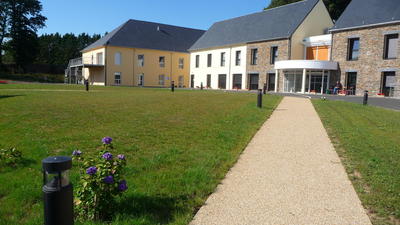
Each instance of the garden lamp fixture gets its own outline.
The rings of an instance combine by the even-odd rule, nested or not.
[[[72,160],[70,157],[62,156],[57,156],[53,157],[49,157],[42,160],[43,172],[43,188],[42,188],[44,200],[44,207],[45,225],[74,225],[73,206],[73,188],[71,183],[69,179],[69,171],[72,167]]]

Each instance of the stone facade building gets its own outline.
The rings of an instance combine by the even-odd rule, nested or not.
[[[333,38],[332,46],[332,60],[338,62],[339,68],[334,78],[341,82],[345,89],[354,91],[358,95],[362,95],[365,90],[369,91],[371,95],[381,95],[395,97],[400,97],[400,46],[399,42],[400,28],[400,11],[398,0],[353,0],[331,30]]]
[[[309,80],[306,79],[306,72],[311,72],[315,67],[302,67],[306,64],[296,62],[292,63],[287,61],[306,59],[306,51],[305,40],[311,36],[322,35],[334,24],[322,0],[304,0],[298,2],[252,14],[239,17],[215,23],[189,50],[191,54],[191,87],[205,86],[215,89],[241,89],[254,90],[261,89],[266,83],[269,91],[281,91],[288,90],[292,92],[298,89],[305,91],[306,82],[311,83],[311,74]],[[313,82],[321,89],[324,71],[319,66],[317,73],[312,75],[313,79],[319,77],[319,82]],[[276,68],[276,62],[286,61],[278,71]],[[309,60],[317,60],[314,56]],[[237,52],[243,54],[238,57]],[[325,46],[327,50],[330,46]],[[308,46],[312,48],[317,46]]]
[[[283,40],[279,40],[263,42],[253,43],[249,43],[247,46],[247,75],[249,78],[248,90],[252,78],[257,79],[258,87],[262,87],[266,85],[268,91],[274,91],[275,89],[276,72],[275,69],[275,61],[290,60],[289,51],[290,41],[288,38]],[[252,63],[252,51],[257,48],[258,57],[256,64]],[[281,75],[278,79],[278,83],[282,83],[283,78]]]

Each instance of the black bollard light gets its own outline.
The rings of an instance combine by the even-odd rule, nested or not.
[[[69,180],[69,171],[72,167],[72,160],[70,157],[62,156],[57,156],[55,157],[49,157],[42,160],[43,172],[43,178],[44,184],[42,189],[44,198],[44,207],[45,225],[74,225],[73,204],[73,189],[72,185]]]
[[[171,81],[171,92],[174,92],[175,84],[174,86],[174,81]]]
[[[257,107],[262,108],[262,97],[263,93],[262,95],[262,89],[260,89],[258,90],[257,101]]]
[[[264,82],[263,91],[264,96],[266,93],[267,88],[267,84],[265,83]]]
[[[85,81],[86,91],[89,91],[89,81],[90,80],[86,79],[85,79],[84,83]]]
[[[363,105],[367,105],[368,103],[368,92],[366,89],[364,92],[363,103]]]
[[[200,89],[203,90],[203,82],[201,82],[201,84]]]

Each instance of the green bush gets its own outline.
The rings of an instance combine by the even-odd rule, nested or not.
[[[110,220],[115,210],[116,197],[121,196],[123,192],[128,188],[122,174],[126,165],[125,156],[121,155],[114,157],[111,151],[113,149],[111,137],[105,137],[103,140],[103,149],[98,157],[85,159],[82,155],[82,152],[78,150],[73,151],[73,157],[81,167],[81,175],[78,187],[76,193],[76,198],[75,203],[77,216],[81,220]]]
[[[36,82],[49,83],[64,83],[64,75],[60,74],[30,74],[32,73],[24,74],[20,74],[4,73],[0,73],[0,78],[2,79],[6,79],[18,81]]]
[[[11,166],[15,167],[22,159],[22,152],[18,150],[15,148],[10,148],[6,149],[0,149],[0,165],[3,166]]]

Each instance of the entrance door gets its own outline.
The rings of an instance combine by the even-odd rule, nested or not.
[[[242,89],[242,74],[233,74],[233,88],[236,89]]]
[[[249,81],[249,90],[258,90],[259,75],[257,74],[250,74],[249,77],[250,78]]]
[[[349,90],[348,94],[351,95],[355,95],[356,93],[356,88],[357,76],[357,72],[348,72],[347,75],[347,82],[346,89]]]
[[[190,86],[192,88],[194,88],[194,75],[193,74],[191,75]]]
[[[275,89],[275,74],[273,73],[269,73],[268,76],[268,85],[267,90],[270,91],[274,91]]]
[[[218,77],[218,88],[222,89],[226,89],[226,74],[220,74]]]
[[[138,86],[144,86],[144,74],[140,74],[138,77]]]
[[[392,97],[393,96],[393,92],[396,84],[395,73],[396,72],[385,72],[383,73],[382,82],[382,93],[386,96]]]

